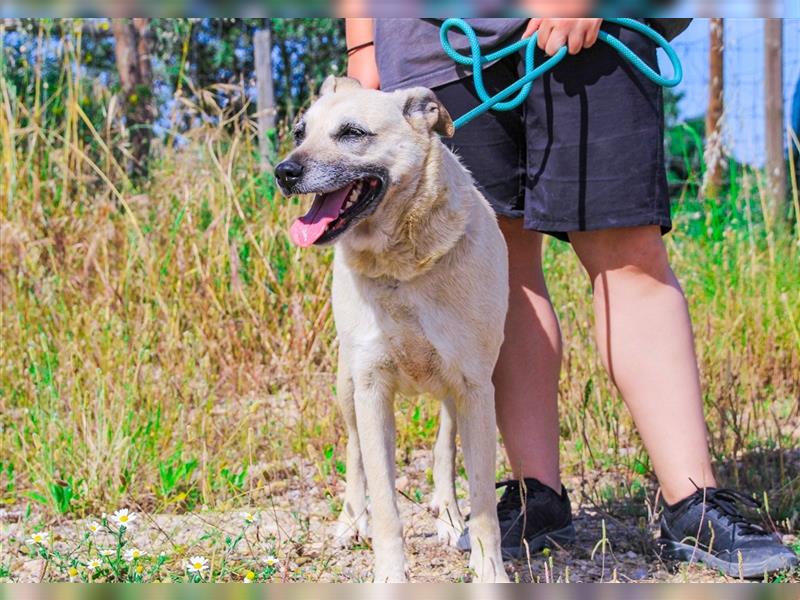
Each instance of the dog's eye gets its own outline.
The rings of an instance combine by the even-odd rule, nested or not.
[[[296,144],[300,144],[303,140],[305,136],[305,124],[299,124],[293,129],[292,133]]]
[[[337,132],[337,137],[344,138],[354,139],[363,138],[372,134],[359,126],[349,124],[344,126]]]

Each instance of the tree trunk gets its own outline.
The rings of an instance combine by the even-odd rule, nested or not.
[[[153,104],[152,83],[152,71],[150,57],[152,42],[148,20],[144,18],[112,19],[112,29],[115,39],[115,56],[123,94],[127,125],[130,137],[131,151],[134,161],[131,170],[138,175],[146,174],[152,129],[152,123],[156,114]]]
[[[703,196],[716,198],[722,186],[722,181],[724,161],[724,149],[722,135],[722,122],[724,110],[724,58],[723,54],[724,38],[724,20],[720,18],[712,18],[710,22],[710,52],[709,56],[710,76],[709,94],[705,125],[706,139],[704,153],[704,160],[706,168],[703,184]]]
[[[271,54],[272,50],[271,31],[271,21],[267,19],[266,28],[255,33],[254,40],[255,67],[256,71],[258,100],[258,135],[261,165],[262,170],[270,169],[272,163],[273,155],[272,143],[268,133],[275,128],[275,101]]]
[[[771,222],[776,224],[786,219],[787,206],[786,167],[784,153],[783,75],[782,68],[782,19],[766,19],[764,31],[765,55],[764,70],[765,74],[764,85],[765,100],[766,186]]]

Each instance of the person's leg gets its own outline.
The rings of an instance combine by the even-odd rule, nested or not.
[[[695,486],[712,487],[716,485],[711,466],[692,329],[686,301],[681,288],[669,265],[666,249],[658,226],[643,226],[598,231],[569,233],[570,240],[592,282],[596,323],[596,338],[603,362],[626,402],[651,459],[666,502],[673,503],[695,492]]]
[[[509,307],[505,327],[505,337],[494,373],[497,421],[512,470],[516,479],[535,478],[560,493],[561,488],[559,469],[559,434],[557,394],[562,352],[560,328],[547,291],[541,265],[542,234],[522,229],[522,220],[499,217],[499,223],[507,243],[509,255],[509,282],[510,286]]]
[[[522,229],[526,176],[526,138],[529,129],[522,109],[513,111],[493,112],[479,116],[444,142],[453,149],[472,174],[478,187],[495,210],[509,250],[510,297],[503,344],[494,374],[497,420],[515,479],[536,478],[559,494],[561,487],[559,478],[557,392],[561,355],[560,333],[557,320],[549,300],[541,268],[542,234]],[[450,83],[435,89],[438,98],[453,116],[463,114],[475,106],[478,100],[470,78]],[[484,82],[489,93],[495,93],[516,82],[518,57],[509,57],[484,70]]]

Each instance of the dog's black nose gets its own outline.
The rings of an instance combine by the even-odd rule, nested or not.
[[[297,162],[290,160],[285,160],[277,165],[275,171],[277,178],[282,185],[289,186],[294,184],[299,180],[303,173],[304,169],[303,165]]]

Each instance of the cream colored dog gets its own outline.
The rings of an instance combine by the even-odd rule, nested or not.
[[[318,98],[295,127],[296,149],[275,169],[279,184],[285,195],[315,193],[312,209],[292,225],[290,235],[299,246],[336,242],[332,298],[339,343],[337,394],[348,428],[346,493],[336,537],[345,542],[355,535],[367,536],[367,487],[371,505],[371,533],[375,555],[374,579],[378,582],[405,581],[408,577],[395,490],[395,428],[393,404],[395,393],[432,393],[443,401],[442,420],[434,451],[434,507],[439,538],[455,545],[463,526],[454,491],[455,424],[460,431],[470,490],[470,564],[476,581],[508,581],[502,562],[494,486],[496,437],[492,374],[502,341],[507,304],[507,250],[492,209],[475,187],[470,175],[438,137],[453,135],[453,121],[429,89],[417,88],[388,93],[364,89],[353,79],[328,77]]]

